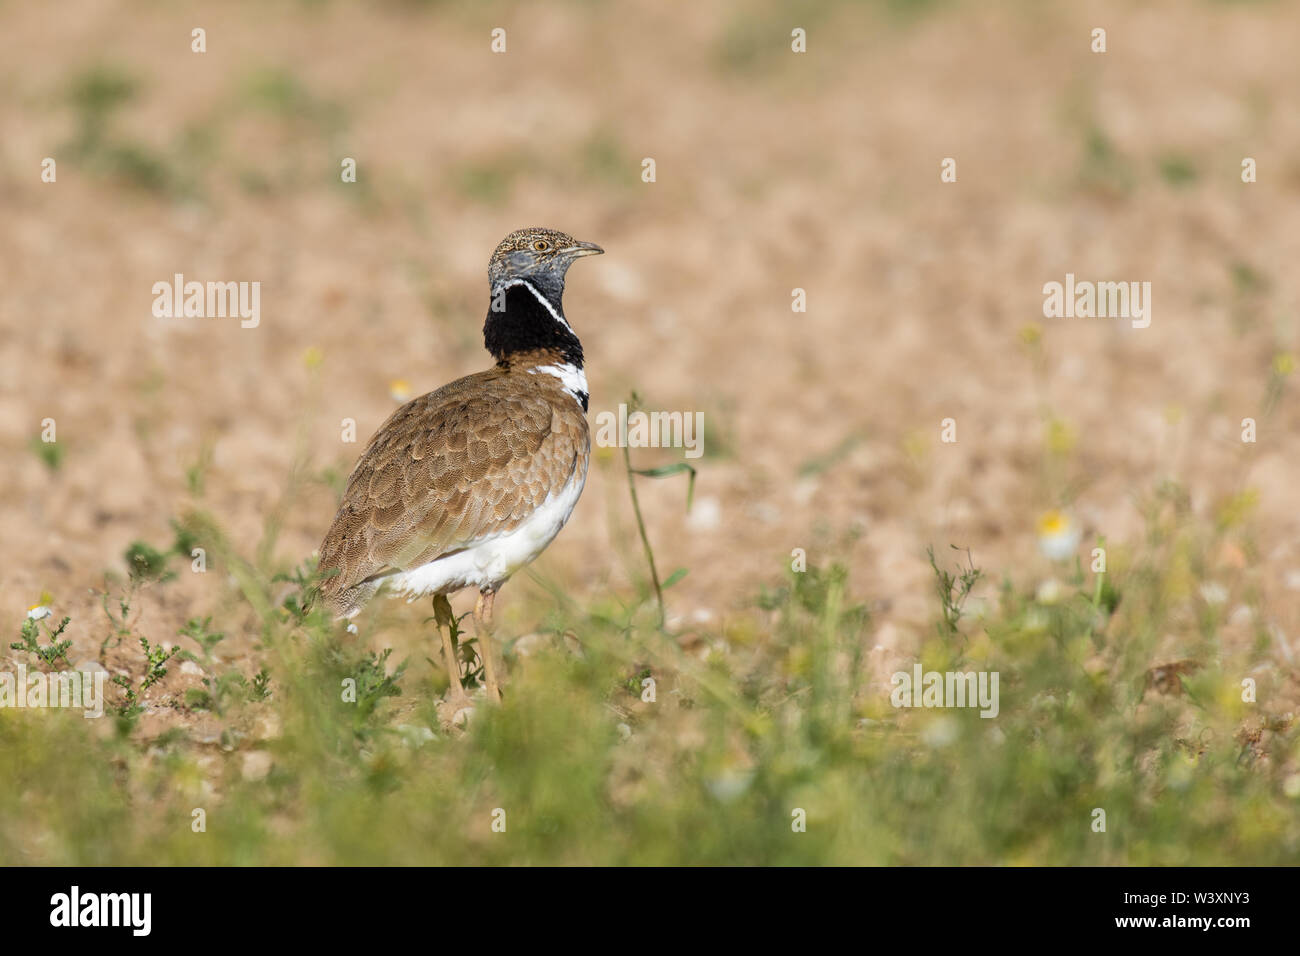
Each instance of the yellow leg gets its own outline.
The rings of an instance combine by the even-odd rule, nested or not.
[[[491,635],[493,626],[492,620],[495,590],[480,591],[474,614],[479,648],[483,663],[487,697],[490,701],[499,702],[501,698],[499,686],[496,675],[494,649]]]
[[[460,675],[460,664],[451,640],[451,624],[453,620],[450,604],[445,595],[436,595],[433,600],[436,620],[443,647],[444,660],[448,670],[450,683],[447,697],[458,702],[466,699]]]

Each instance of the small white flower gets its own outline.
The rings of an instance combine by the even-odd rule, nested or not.
[[[1050,510],[1039,517],[1037,524],[1039,547],[1042,553],[1052,560],[1059,561],[1067,560],[1075,555],[1080,539],[1080,531],[1068,515],[1058,510]]]
[[[1036,592],[1035,599],[1038,604],[1046,606],[1054,605],[1060,602],[1065,594],[1064,589],[1060,582],[1054,578],[1049,578],[1041,583]]]
[[[947,715],[936,716],[921,732],[921,739],[930,747],[936,749],[945,747],[957,740],[960,732],[960,726],[955,718]]]
[[[1228,590],[1222,585],[1215,582],[1205,582],[1200,586],[1199,591],[1201,596],[1206,603],[1212,605],[1220,605],[1226,603],[1228,596]]]
[[[1300,773],[1294,773],[1286,777],[1283,783],[1283,791],[1286,796],[1293,799],[1300,799]]]
[[[437,737],[432,730],[425,726],[406,724],[399,724],[394,728],[398,733],[403,744],[410,749],[416,749],[428,742],[433,740]]]
[[[52,616],[52,611],[48,606],[42,605],[37,605],[30,608],[27,613],[27,618],[33,620],[42,620]]]
[[[726,766],[705,780],[706,785],[715,798],[723,802],[731,802],[738,798],[748,789],[754,778],[754,771],[750,769]]]
[[[692,510],[686,519],[687,527],[693,531],[700,532],[712,531],[719,527],[722,521],[722,509],[719,500],[714,497],[705,496],[697,499],[694,503]]]

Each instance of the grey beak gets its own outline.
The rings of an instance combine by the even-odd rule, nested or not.
[[[574,258],[593,255],[603,254],[604,250],[599,246],[593,243],[579,241],[573,245],[560,250],[560,253]]]

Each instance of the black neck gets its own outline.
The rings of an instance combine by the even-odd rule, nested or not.
[[[531,289],[520,282],[493,295],[484,327],[484,345],[499,365],[509,365],[511,356],[519,353],[543,350],[555,352],[567,363],[579,368],[583,368],[583,350],[578,338],[562,319],[563,313],[559,301],[547,300],[554,310],[554,316]]]

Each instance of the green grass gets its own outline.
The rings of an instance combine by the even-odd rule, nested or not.
[[[870,603],[892,598],[886,581],[871,595],[852,593],[848,568],[835,564],[769,575],[751,583],[752,601],[686,651],[664,625],[656,593],[681,578],[646,572],[656,542],[628,528],[613,549],[632,562],[633,589],[578,601],[535,573],[510,586],[509,601],[539,636],[527,654],[506,636],[507,696],[502,707],[480,707],[466,731],[443,727],[436,706],[449,681],[437,659],[434,615],[409,621],[411,658],[398,659],[363,615],[360,635],[349,634],[304,600],[316,582],[310,564],[291,565],[276,550],[280,528],[305,486],[324,482],[303,446],[257,542],[235,544],[212,515],[194,509],[173,524],[174,542],[165,550],[133,541],[101,595],[105,622],[77,622],[107,633],[100,650],[131,654],[130,674],[113,681],[104,731],[77,712],[0,709],[0,863],[95,864],[694,864],[1076,864],[1287,863],[1300,855],[1300,734],[1286,707],[1287,680],[1250,572],[1225,570],[1214,559],[1228,547],[1252,554],[1255,492],[1244,486],[1198,516],[1186,489],[1167,481],[1142,498],[1145,527],[1137,540],[1107,544],[1107,571],[1095,575],[1080,562],[1051,589],[1011,569],[984,569],[970,550],[933,545],[932,623],[914,634],[917,659],[927,671],[996,671],[1000,678],[999,714],[987,720],[973,710],[894,709],[889,676],[873,665]],[[164,599],[198,547],[222,592],[211,615],[187,620],[167,647],[140,632],[143,598]],[[29,669],[52,669],[61,630],[26,620],[10,647]],[[183,692],[170,692],[165,677],[173,656],[202,672]],[[1224,641],[1229,607],[1248,606],[1255,634]],[[1296,359],[1279,351],[1269,372],[1280,396]],[[674,469],[640,469],[626,456],[622,467],[641,479],[674,476]],[[1257,703],[1242,700],[1247,675],[1258,683]],[[1235,600],[1207,600],[1207,584]],[[1098,809],[1105,812],[1106,832],[1092,829]]]
[[[1161,177],[1168,184],[1177,187],[1186,186],[1195,182],[1198,177],[1198,172],[1192,160],[1187,156],[1176,153],[1169,153],[1160,157],[1158,164]]]
[[[459,165],[449,172],[456,193],[470,200],[490,206],[501,206],[510,198],[516,181],[534,163],[530,157],[504,154],[485,157]]]
[[[66,449],[62,443],[55,441],[45,441],[39,436],[33,436],[29,441],[29,448],[46,466],[52,472],[57,472],[63,463]]]
[[[1080,185],[1089,193],[1114,198],[1123,197],[1133,190],[1136,179],[1131,160],[1118,149],[1101,125],[1089,124],[1083,132],[1082,156],[1079,173]]]
[[[110,181],[124,184],[148,193],[164,195],[176,188],[175,173],[169,159],[150,146],[129,139],[117,129],[118,113],[137,99],[141,88],[138,80],[120,67],[97,63],[74,75],[68,83],[64,100],[75,115],[76,133],[67,148],[74,161]]]
[[[1201,603],[1195,586],[1207,559],[1245,518],[1199,526],[1167,488],[1148,501],[1148,534],[1129,548],[1112,547],[1105,579],[1080,569],[1049,602],[1008,576],[981,616],[959,612],[974,571],[969,555],[938,548],[934,621],[919,656],[927,670],[997,670],[1001,676],[1000,715],[986,720],[971,710],[895,710],[867,665],[872,629],[863,596],[851,593],[845,567],[814,567],[755,586],[754,605],[708,638],[713,649],[703,661],[658,628],[651,593],[607,594],[587,606],[516,583],[510,598],[544,619],[542,648],[524,658],[507,650],[510,679],[502,707],[480,707],[467,732],[442,729],[434,706],[446,678],[428,660],[394,661],[387,652],[299,607],[311,577],[300,569],[288,598],[272,599],[287,577],[235,551],[211,519],[192,514],[182,525],[239,584],[212,620],[190,620],[179,640],[202,651],[183,655],[205,666],[205,690],[178,701],[144,685],[162,666],[157,647],[127,683],[157,712],[198,710],[221,723],[217,740],[194,739],[180,727],[147,737],[136,723],[102,735],[77,713],[0,710],[0,862],[66,864],[519,864],[848,863],[1085,864],[1286,863],[1300,854],[1300,814],[1293,796],[1300,743],[1293,719],[1239,699],[1242,676],[1258,677],[1262,703],[1276,688],[1265,667],[1273,648],[1265,635],[1248,649],[1221,646],[1222,609]],[[250,621],[261,645],[246,673],[214,664],[211,649]],[[1154,689],[1150,673],[1171,633],[1189,666],[1177,694]],[[1091,829],[1095,808],[1106,810],[1106,833]],[[791,829],[797,809],[806,812],[807,832]],[[207,817],[204,833],[190,828],[197,808]],[[644,678],[654,680],[654,702],[643,700]]]
[[[336,133],[347,124],[345,108],[336,101],[315,95],[299,77],[290,71],[277,66],[254,69],[244,79],[241,92],[244,103],[254,109],[273,116],[287,124],[315,127],[321,134]]]

